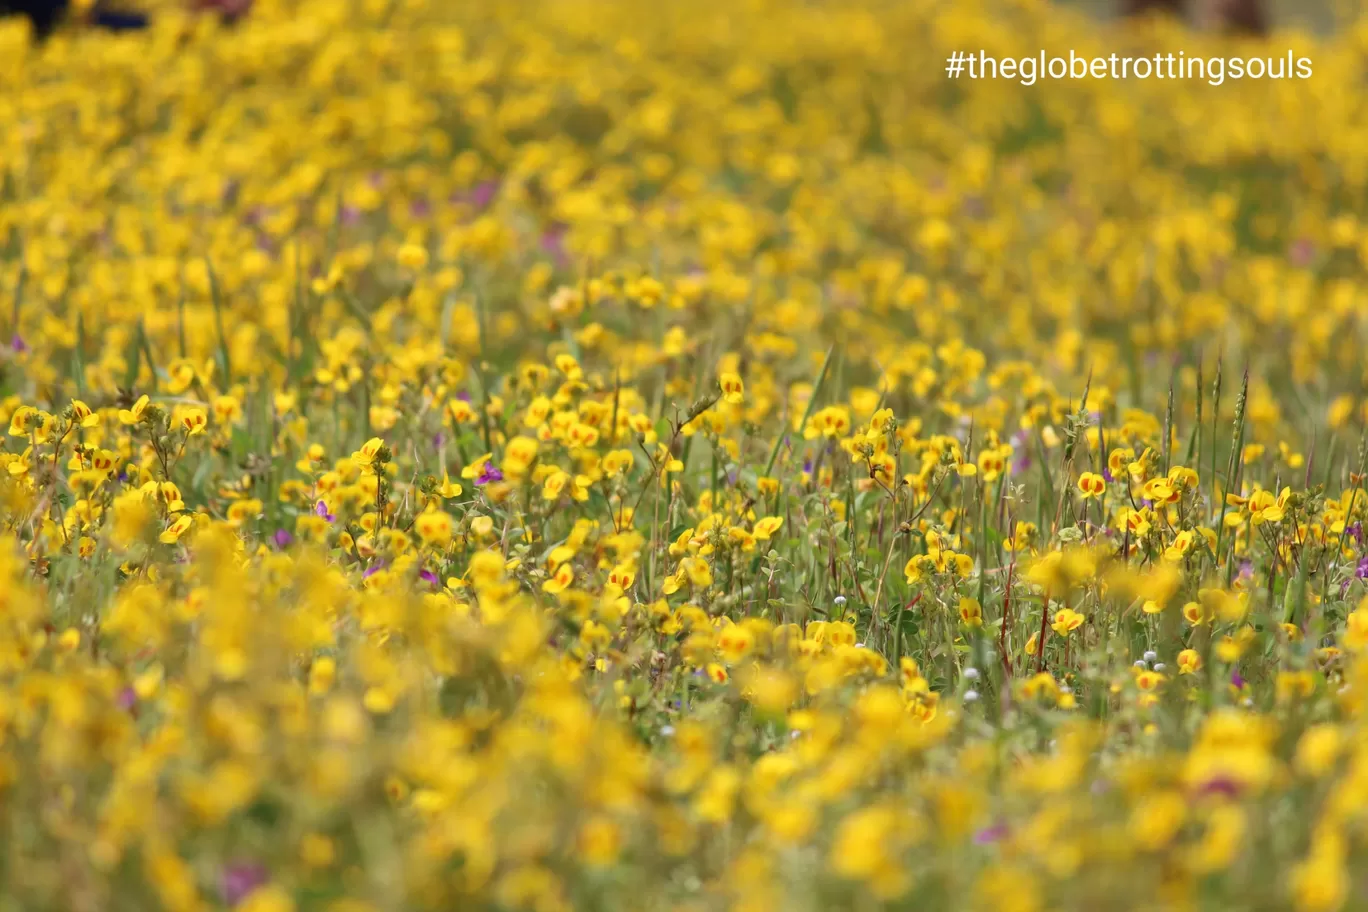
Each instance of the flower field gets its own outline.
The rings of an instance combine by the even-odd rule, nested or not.
[[[0,25],[0,574],[0,912],[407,912],[411,910],[1035,910],[1368,908],[1368,369],[1368,96],[1361,91],[1368,18],[1324,36],[1285,32],[1250,46],[1156,22],[1108,24],[1036,0],[662,1],[260,0],[232,27],[161,3],[146,33],[61,32],[39,46],[17,22]],[[1029,56],[1039,50],[1307,56],[1316,70],[1306,81],[947,81],[942,63],[955,50]]]

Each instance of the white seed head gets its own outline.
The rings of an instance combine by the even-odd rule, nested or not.
[[[979,699],[979,695],[977,691],[969,690],[965,692],[963,699],[967,703],[973,703]]]
[[[1143,658],[1145,662],[1154,662],[1157,658],[1157,653],[1153,650],[1148,650],[1143,654]]]
[[[835,605],[840,606],[844,606],[847,601],[846,597],[842,595],[839,595],[834,598]]]
[[[977,668],[971,666],[965,668],[963,671],[963,677],[968,680],[979,680],[980,674]]]

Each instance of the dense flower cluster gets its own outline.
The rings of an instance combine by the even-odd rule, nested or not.
[[[1314,912],[1364,906],[1368,777],[1368,550],[1364,538],[1368,225],[1358,219],[1368,174],[1360,72],[1368,31],[1271,39],[1317,61],[1315,79],[1287,83],[1063,82],[1040,87],[944,80],[938,62],[951,50],[1223,48],[1158,25],[1115,31],[1034,0],[728,2],[262,0],[233,28],[166,6],[143,35],[62,32],[36,47],[18,24],[0,28],[0,483],[0,909],[321,912],[610,909],[663,910],[1294,908]]]

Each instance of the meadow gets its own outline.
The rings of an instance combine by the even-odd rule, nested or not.
[[[1161,23],[1106,23],[1039,0],[663,0],[645,5],[611,0],[262,0],[232,28],[166,5],[143,34],[62,31],[37,46],[18,22],[0,24],[0,754],[0,912],[408,912],[412,910],[1037,910],[1368,909],[1368,549],[1364,541],[1368,455],[1368,96],[1362,90],[1368,19],[1244,43]],[[1305,81],[947,81],[944,59],[957,49],[1028,55],[1053,53],[1307,56],[1316,69]]]

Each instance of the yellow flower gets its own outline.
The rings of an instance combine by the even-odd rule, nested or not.
[[[270,885],[256,888],[244,898],[237,907],[238,912],[295,912],[296,906],[289,894],[281,886]]]
[[[352,453],[351,460],[364,471],[370,474],[379,474],[376,464],[380,459],[385,448],[385,442],[380,437],[372,437],[359,450]]]
[[[446,409],[453,422],[458,425],[471,423],[477,420],[478,416],[470,402],[464,399],[455,398],[448,401]]]
[[[1177,562],[1183,559],[1191,548],[1195,539],[1195,533],[1191,530],[1184,530],[1177,533],[1174,539],[1165,550],[1163,555],[1166,561]]]
[[[71,403],[73,421],[81,428],[90,428],[98,426],[100,422],[99,418],[86,403],[78,399],[73,399]]]
[[[237,397],[230,395],[222,395],[214,398],[212,406],[216,422],[221,426],[225,426],[238,423],[243,419],[243,411],[241,403]]]
[[[186,431],[188,436],[194,436],[203,433],[207,426],[207,413],[201,408],[190,408],[181,417],[181,425]]]
[[[618,449],[605,454],[600,462],[600,467],[605,475],[614,476],[629,470],[634,464],[634,455],[630,450]]]
[[[768,540],[782,527],[784,521],[782,517],[775,517],[771,516],[758,519],[754,528],[754,535],[757,539]]]
[[[565,486],[570,480],[569,474],[561,470],[556,470],[547,477],[543,485],[542,498],[549,501],[555,501],[559,499]]]
[[[461,473],[461,477],[467,479],[474,479],[478,478],[486,472],[486,467],[492,458],[492,454],[487,453],[478,457],[463,468]]]
[[[1079,478],[1077,485],[1085,500],[1100,496],[1106,491],[1106,483],[1103,477],[1095,473],[1085,472]]]
[[[749,653],[753,649],[755,642],[754,634],[745,627],[735,624],[727,625],[718,635],[717,642],[718,650],[726,661],[733,663],[737,662]]]
[[[846,879],[864,881],[882,900],[892,900],[903,894],[911,886],[911,879],[899,855],[899,843],[907,839],[910,832],[910,822],[905,818],[901,819],[893,808],[876,806],[854,811],[841,820],[837,827],[830,852],[830,864],[833,871]]]
[[[1333,769],[1344,747],[1345,739],[1341,729],[1332,723],[1320,723],[1307,728],[1298,742],[1295,758],[1297,771],[1306,776],[1317,778],[1324,776]]]
[[[1264,490],[1257,491],[1248,501],[1248,506],[1251,524],[1256,526],[1266,523],[1276,523],[1281,522],[1285,514],[1285,505],[1290,494],[1290,488],[1285,487],[1276,499],[1271,492]]]
[[[428,510],[419,514],[415,520],[414,529],[425,544],[443,547],[450,542],[454,526],[452,518],[446,513],[434,510]]]
[[[263,507],[262,501],[253,498],[237,501],[231,504],[227,511],[227,518],[229,523],[234,526],[239,526],[261,515]]]
[[[811,417],[808,424],[803,431],[804,439],[813,439],[818,437],[833,438],[842,437],[850,431],[850,418],[849,411],[843,406],[830,406],[820,410]]]
[[[1156,689],[1166,680],[1166,676],[1159,672],[1146,669],[1137,669],[1135,675],[1135,682],[1137,687],[1142,691],[1151,691]]]
[[[137,399],[131,409],[120,409],[118,414],[121,422],[126,425],[134,425],[142,420],[149,404],[149,397],[144,394]],[[11,434],[15,433],[12,420],[11,430]]]
[[[1126,448],[1118,448],[1112,450],[1108,455],[1108,468],[1113,478],[1120,478],[1125,474],[1129,474],[1128,467],[1134,460],[1135,456],[1133,450]]]
[[[1187,815],[1188,803],[1182,795],[1172,791],[1164,791],[1144,798],[1132,811],[1128,829],[1137,846],[1144,851],[1155,851],[1163,848],[1176,836]]]
[[[1308,858],[1292,867],[1290,880],[1293,897],[1298,912],[1333,912],[1342,908],[1350,891],[1350,878],[1345,862],[1345,852],[1340,836],[1325,835],[1314,843]]]
[[[532,464],[537,458],[539,446],[535,439],[523,436],[519,436],[510,440],[505,449],[504,458],[501,466],[508,479],[520,479],[526,475]]]
[[[193,364],[185,359],[176,359],[168,369],[168,390],[173,395],[179,395],[190,387],[197,380],[197,373]]]
[[[400,265],[406,269],[413,271],[420,271],[427,265],[429,257],[427,250],[417,244],[405,244],[398,250],[397,259]]]
[[[1365,597],[1354,611],[1350,612],[1346,619],[1344,631],[1341,635],[1340,642],[1344,649],[1357,652],[1368,648],[1368,597]]]
[[[983,626],[982,607],[976,599],[965,597],[959,599],[959,613],[962,623],[969,627],[979,627]]]
[[[1208,614],[1204,612],[1202,607],[1197,601],[1190,601],[1185,603],[1182,609],[1182,615],[1187,622],[1195,626],[1206,623],[1211,618]]]
[[[1156,505],[1162,505],[1175,502],[1180,498],[1180,489],[1176,487],[1166,478],[1161,477],[1148,480],[1142,487],[1142,496]]]
[[[1057,612],[1054,616],[1051,626],[1058,635],[1065,636],[1082,625],[1086,618],[1080,613],[1071,609],[1066,608]]]
[[[990,483],[998,479],[1006,469],[1008,456],[1010,456],[1010,448],[1005,447],[1001,448],[986,448],[980,452],[977,462],[980,477],[986,483]]]
[[[183,513],[175,519],[167,529],[159,535],[161,543],[174,544],[195,524],[193,514]]]
[[[741,404],[744,396],[744,385],[740,376],[732,372],[723,372],[719,378],[719,385],[723,394],[723,401],[732,404]]]
[[[63,651],[69,653],[74,651],[80,646],[81,640],[80,629],[72,627],[64,630],[58,639],[59,648]]]
[[[564,562],[557,568],[551,579],[546,580],[542,585],[543,590],[551,594],[557,594],[565,591],[573,582],[575,577],[573,569],[569,562]]]
[[[577,842],[579,855],[590,867],[603,867],[611,864],[617,860],[622,844],[622,834],[617,824],[609,818],[600,815],[592,818],[584,823],[580,830]]]

